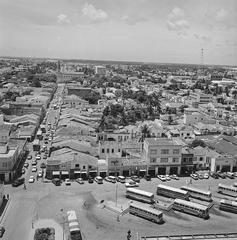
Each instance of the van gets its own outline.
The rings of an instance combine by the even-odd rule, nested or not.
[[[94,181],[95,179],[95,183],[96,182],[99,184],[103,184],[103,178],[99,176],[95,177]]]

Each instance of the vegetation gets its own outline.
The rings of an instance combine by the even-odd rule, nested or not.
[[[193,140],[193,141],[190,145],[190,147],[194,148],[198,146],[205,147],[206,147],[206,145],[204,141],[197,139]]]
[[[34,237],[34,240],[55,240],[55,229],[53,228],[39,228],[41,229],[36,229]]]

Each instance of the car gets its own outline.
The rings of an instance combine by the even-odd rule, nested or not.
[[[61,184],[61,180],[58,178],[54,178],[53,180],[52,178],[52,183],[56,185],[54,186],[60,186]]]
[[[228,178],[233,179],[234,179],[234,174],[230,172],[227,172],[226,175]]]
[[[179,180],[179,178],[176,174],[172,174],[171,176],[170,174],[170,178],[174,180]]]
[[[37,172],[37,167],[33,167],[32,170],[32,172]]]
[[[165,175],[166,180],[168,181],[172,180],[171,179],[169,175]]]
[[[46,168],[46,164],[45,163],[41,163],[40,168]]]
[[[101,176],[96,176],[94,179],[96,183],[97,181],[97,184],[103,184],[103,178]]]
[[[31,166],[36,166],[37,164],[36,160],[35,162],[34,160],[31,164],[33,165]]]
[[[25,164],[24,162],[24,167],[27,168],[28,168],[29,164],[27,161]]]
[[[135,182],[140,183],[140,179],[137,175],[133,175],[132,177],[131,175],[131,179]]]
[[[23,168],[22,167],[21,174],[24,174],[25,173],[25,169]]]
[[[43,142],[46,144],[48,144],[48,141],[46,140]]]
[[[217,173],[213,172],[212,173],[211,171],[210,176],[215,179],[219,179],[219,177]]]
[[[148,174],[147,173],[144,177],[147,181],[151,181],[151,176]]]
[[[84,182],[82,178],[77,178],[76,181],[77,182],[80,184],[84,184]]]
[[[209,173],[204,173],[203,176],[204,179],[209,179]]]
[[[28,155],[27,158],[29,160],[33,159],[32,158],[32,155]]]
[[[2,239],[2,235],[3,236],[5,232],[5,228],[2,226],[0,226],[0,236]]]
[[[88,179],[88,183],[92,184],[94,181],[92,177],[89,177]]]
[[[36,157],[36,160],[40,160],[41,158],[40,154],[39,156],[38,154]]]
[[[34,176],[30,176],[30,177],[28,181],[30,183],[34,183],[35,179],[34,180]]]
[[[225,179],[226,177],[226,175],[222,172],[218,171],[217,173],[220,178]]]
[[[109,177],[105,177],[104,180],[108,182],[112,182],[111,181]]]
[[[163,175],[157,175],[157,178],[161,180],[162,181],[166,181],[167,180],[165,176]]]
[[[47,155],[45,155],[44,154],[43,159],[47,159]]]
[[[40,179],[43,175],[43,174],[42,170],[39,170],[38,173],[37,177],[38,176]]]
[[[204,175],[202,173],[198,173],[196,174],[198,178],[199,179],[204,179]]]
[[[190,174],[190,177],[194,179],[194,180],[198,180],[199,179],[197,174]]]
[[[71,185],[71,183],[70,179],[66,178],[68,179],[65,179],[65,185]]]
[[[233,172],[234,177],[237,177],[237,172]]]
[[[126,188],[131,187],[139,187],[139,183],[136,182],[132,180],[130,181],[125,183],[125,186]]]
[[[25,184],[25,178],[18,178],[20,179],[16,179],[12,184],[13,187],[16,187],[23,184],[24,182]]]

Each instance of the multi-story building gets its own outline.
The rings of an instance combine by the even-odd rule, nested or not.
[[[150,175],[154,176],[158,174],[160,175],[169,174],[180,174],[181,167],[181,163],[182,145],[177,141],[173,139],[155,138],[147,138],[144,142],[144,157],[146,160],[149,167],[148,172]]]
[[[212,99],[214,97],[210,94],[206,94],[201,91],[202,90],[196,89],[195,91],[191,92],[190,93],[190,97],[193,102],[198,102],[200,104],[204,104],[212,102]]]
[[[102,66],[95,66],[95,74],[100,75],[106,75],[106,67]]]
[[[194,170],[194,165],[193,161],[194,155],[192,151],[193,150],[188,148],[184,148],[182,149],[181,166],[181,175],[190,175]]]

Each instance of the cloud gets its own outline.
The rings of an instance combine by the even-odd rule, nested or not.
[[[57,16],[57,22],[60,23],[68,23],[69,24],[71,22],[67,15],[63,14],[61,14]]]
[[[82,10],[83,15],[89,19],[91,21],[103,21],[107,19],[108,18],[108,14],[106,12],[101,9],[97,9],[91,4],[85,3],[85,4]]]
[[[194,37],[199,40],[203,42],[204,43],[210,43],[208,42],[212,41],[211,37],[210,37],[206,35],[193,34]]]
[[[183,10],[181,8],[175,7],[168,16],[166,23],[167,24],[167,28],[171,31],[176,31],[179,35],[186,34],[186,31],[190,26],[189,22],[185,19],[185,14]]]
[[[218,21],[222,21],[225,20],[228,15],[228,11],[224,9],[218,9],[216,13],[215,19]]]

